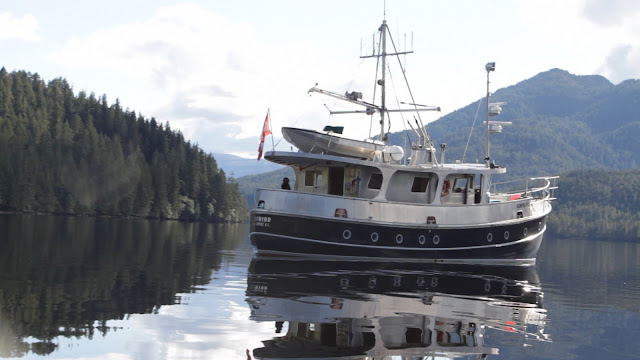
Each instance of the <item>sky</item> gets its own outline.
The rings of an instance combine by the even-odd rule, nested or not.
[[[329,110],[349,110],[337,100],[306,92],[314,85],[333,92],[361,91],[366,101],[373,96],[376,62],[359,56],[370,54],[377,29],[385,18],[398,51],[415,51],[401,59],[416,103],[439,106],[442,112],[423,114],[423,122],[429,122],[478,100],[486,94],[486,62],[496,62],[496,71],[491,73],[491,91],[516,84],[549,69],[560,68],[577,75],[602,75],[615,84],[640,77],[640,0],[442,1],[410,0],[336,0],[204,1],[136,0],[85,1],[0,0],[0,65],[8,71],[21,70],[39,74],[46,82],[62,76],[72,85],[74,92],[105,94],[110,104],[117,99],[124,108],[166,124],[208,152],[255,157],[265,116],[269,109],[274,142],[267,139],[265,149],[289,150],[289,145],[282,138],[280,127],[290,126],[320,130],[326,125],[345,125],[345,136],[362,139],[380,132],[365,115],[329,115]],[[412,102],[406,92],[399,92],[387,102]],[[392,76],[393,88],[402,88],[402,73]],[[392,119],[391,131],[405,130],[403,123]]]

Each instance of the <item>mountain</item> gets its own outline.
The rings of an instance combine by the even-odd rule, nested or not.
[[[508,169],[507,178],[547,175],[587,168],[618,169],[636,168],[640,167],[640,159],[636,156],[640,151],[640,80],[627,80],[617,85],[598,75],[578,76],[559,69],[552,69],[512,86],[498,90],[492,94],[491,102],[507,102],[498,120],[503,121],[512,121],[513,125],[504,127],[503,133],[491,136],[491,158]],[[438,149],[440,142],[447,142],[446,155],[447,160],[462,159],[474,118],[479,105],[484,108],[485,100],[481,99],[431,123],[426,126]],[[484,157],[484,115],[478,115],[464,161],[481,162]],[[394,133],[389,136],[392,143],[402,145],[406,137],[405,133]]]
[[[264,160],[259,161],[254,158],[250,159],[240,157],[229,154],[214,153],[213,155],[218,163],[219,168],[225,171],[226,174],[231,177],[237,178],[249,175],[259,174],[276,170],[283,168],[283,166]]]

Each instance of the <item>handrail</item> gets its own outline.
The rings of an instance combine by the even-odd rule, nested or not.
[[[492,189],[491,193],[494,195],[516,195],[533,196],[533,194],[543,192],[543,199],[551,199],[553,190],[558,189],[556,182],[559,176],[544,176],[540,177],[536,177],[512,180],[501,182],[491,184]],[[519,182],[525,182],[524,189],[513,190],[501,192],[497,192],[498,185],[502,186],[506,184],[518,183]],[[529,181],[537,181],[539,180],[544,180],[544,185],[537,187],[529,188]]]

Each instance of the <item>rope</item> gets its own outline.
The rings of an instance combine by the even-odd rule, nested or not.
[[[399,100],[397,96],[398,93],[395,90],[395,85],[390,67],[388,67],[389,69],[389,77],[391,81],[391,85],[394,91],[394,95],[396,102],[398,108],[400,108],[400,104]],[[399,114],[400,116],[408,139],[411,141],[407,130],[405,120],[403,115],[401,111]],[[389,123],[388,132],[390,132],[390,115],[389,118]]]
[[[378,73],[380,62],[380,57],[376,57],[377,62],[376,63],[376,71],[374,79],[374,90],[373,94],[372,103],[375,103],[375,99],[377,90],[377,83]],[[373,120],[375,113],[371,115],[370,116],[370,123],[369,134],[368,138],[372,138],[371,131],[372,133],[372,128]],[[380,32],[380,38],[378,46],[378,53],[380,53],[380,51],[382,44],[382,32]],[[375,43],[371,45],[375,46]]]
[[[480,100],[478,106],[474,119],[470,132],[463,154],[462,158],[462,162],[464,162],[464,161],[469,144],[473,130],[474,129],[477,118],[482,100]]]
[[[420,114],[420,112],[416,110],[418,109],[413,94],[407,78],[405,70],[399,57],[400,56],[396,56],[399,65],[405,81],[411,99],[415,109],[418,117],[420,120],[420,122],[422,122]],[[392,44],[393,48],[396,53],[398,52],[394,42],[393,38],[389,32],[389,38]],[[428,140],[431,146],[433,146],[433,142],[428,133],[427,131],[427,134]]]

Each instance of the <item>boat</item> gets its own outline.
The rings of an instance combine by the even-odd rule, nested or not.
[[[324,133],[313,130],[288,127],[283,127],[282,132],[284,139],[295,146],[301,151],[307,153],[323,154],[356,158],[369,160],[373,160],[375,156],[383,150],[385,146],[384,142],[373,140],[359,140],[343,137],[336,135],[341,133],[342,127],[338,127],[340,132],[335,132],[335,127],[327,126]]]
[[[499,349],[485,345],[485,337],[490,330],[494,336],[514,341],[551,341],[545,331],[547,319],[539,277],[534,266],[506,266],[432,263],[427,265],[408,262],[342,260],[320,260],[316,258],[278,258],[257,256],[251,261],[247,280],[246,301],[251,312],[250,319],[260,323],[273,322],[276,330],[273,338],[262,340],[263,346],[252,350],[255,359],[305,358],[342,359],[383,358],[413,359],[431,356],[439,358],[485,358],[499,353]]]
[[[506,168],[495,163],[490,156],[489,137],[511,123],[489,119],[501,113],[504,102],[490,102],[489,77],[496,64],[490,61],[485,67],[487,74],[485,159],[481,163],[445,162],[445,144],[441,144],[440,160],[433,142],[420,117],[422,111],[439,111],[438,107],[416,104],[412,94],[409,108],[390,109],[385,102],[386,86],[386,72],[384,66],[376,83],[380,97],[379,103],[362,101],[362,94],[358,92],[334,93],[314,86],[308,91],[341,100],[358,108],[352,111],[331,111],[331,114],[357,113],[380,117],[380,133],[376,139],[353,140],[340,135],[341,129],[325,128],[323,132],[293,128],[283,128],[283,137],[297,147],[299,151],[266,151],[264,158],[270,161],[291,167],[296,175],[292,190],[272,189],[257,189],[254,198],[256,203],[250,211],[250,240],[258,253],[277,255],[309,255],[348,258],[398,258],[417,261],[466,262],[534,262],[544,234],[557,180],[557,176],[544,176],[506,182],[495,182],[494,176],[506,173]],[[407,157],[402,147],[388,143],[385,125],[390,113],[414,111],[415,126],[407,122],[416,138]],[[386,20],[382,20],[379,52],[364,57],[376,57],[380,64],[387,64],[387,57],[405,55],[413,51],[387,51],[386,46],[390,37]]]

